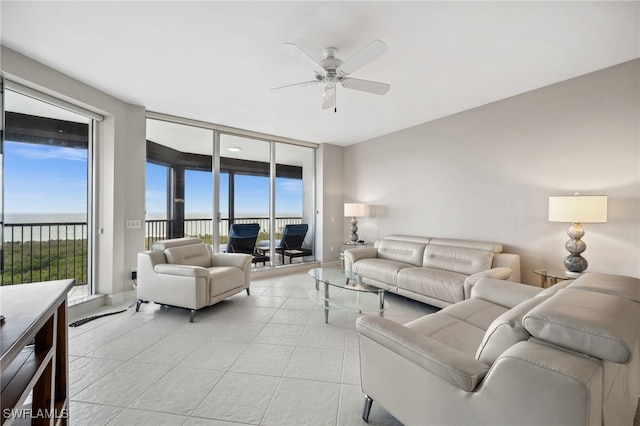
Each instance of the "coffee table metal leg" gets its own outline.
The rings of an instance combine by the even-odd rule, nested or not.
[[[379,316],[384,317],[384,310],[383,312],[384,306],[384,296],[385,292],[383,291],[382,291],[378,293],[378,300]]]
[[[328,323],[329,305],[329,300],[328,302],[329,294],[329,285],[328,283],[324,283],[325,288],[324,307],[325,319],[325,323]]]
[[[319,280],[317,279],[315,279],[315,288],[317,292],[319,289]]]

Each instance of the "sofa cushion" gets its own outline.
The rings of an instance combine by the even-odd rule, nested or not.
[[[610,294],[626,298],[640,303],[640,286],[638,286],[638,279],[630,277],[615,275],[596,273],[588,273],[581,276],[576,280],[569,284],[569,288],[581,289]]]
[[[456,247],[462,247],[469,248],[478,249],[486,251],[490,251],[494,253],[501,253],[503,249],[502,244],[490,242],[461,239],[441,238],[430,238],[430,244],[438,245],[442,245]]]
[[[480,329],[485,332],[496,318],[508,311],[509,308],[500,305],[480,298],[473,298],[445,307],[442,311],[453,317],[466,322]]]
[[[547,297],[551,296],[555,294],[559,291],[565,288],[573,282],[573,280],[563,280],[549,287],[542,290],[536,297]]]
[[[387,284],[392,288],[397,287],[397,279],[398,271],[408,266],[406,263],[397,261],[375,258],[366,258],[356,261],[353,265],[353,271],[365,278],[369,278]]]
[[[201,244],[192,244],[168,248],[164,250],[164,253],[168,263],[207,267],[211,267],[211,256],[209,250],[205,244],[199,243]]]
[[[515,307],[524,301],[541,294],[544,290],[539,287],[531,285],[523,285],[519,283],[492,278],[482,277],[474,284],[469,293],[471,298],[480,298],[505,307],[505,308],[510,309]]]
[[[423,266],[428,267],[441,269],[468,275],[487,270],[491,268],[494,254],[493,251],[462,247],[432,244],[426,246],[424,254]]]
[[[216,266],[208,269],[210,276],[210,295],[212,298],[231,290],[244,285],[244,272],[239,268],[231,266]]]
[[[431,237],[419,236],[408,235],[400,234],[390,234],[392,235],[385,236],[384,239],[395,240],[414,242],[424,244],[429,244],[432,238]]]
[[[422,266],[423,257],[426,244],[413,242],[393,240],[381,240],[376,242],[376,246],[378,250],[378,258],[407,263],[414,266]]]
[[[444,310],[425,316],[405,324],[406,327],[416,331],[421,334],[466,354],[473,357],[484,334],[484,329],[478,327],[457,317],[448,314],[445,310]],[[466,309],[470,312],[477,312],[486,308],[480,299],[474,300],[470,299],[458,304],[466,304]]]
[[[603,359],[618,363],[627,363],[636,345],[640,331],[640,304],[625,298],[607,294],[571,288],[568,287],[560,291],[527,313],[523,320],[524,327],[532,336],[550,343]]]
[[[153,251],[163,251],[168,248],[192,244],[199,244],[203,242],[197,237],[184,237],[180,238],[154,241],[149,248]]]
[[[458,302],[464,300],[464,283],[467,275],[440,269],[420,267],[410,267],[399,270],[397,278],[397,282],[398,288],[419,294],[428,295],[433,298],[452,303]]]
[[[530,335],[523,327],[522,322],[524,315],[544,301],[546,297],[534,297],[534,298],[524,301],[504,313],[498,317],[490,324],[476,353],[476,359],[488,365],[492,365],[499,356],[507,349],[519,341],[529,340]]]

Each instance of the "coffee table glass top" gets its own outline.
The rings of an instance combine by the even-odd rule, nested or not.
[[[350,271],[346,271],[334,268],[314,268],[309,271],[310,276],[319,281],[330,285],[336,287],[344,288],[353,291],[373,293],[377,294],[386,291],[380,288],[363,284],[359,275]]]
[[[357,274],[339,269],[333,268],[316,268],[309,271],[309,275],[315,279],[315,289],[310,292],[310,297],[315,303],[324,308],[325,318],[325,323],[327,323],[329,318],[329,310],[336,309],[348,309],[362,313],[367,312],[375,312],[383,317],[384,305],[384,298],[386,290],[371,286],[362,283],[361,277]],[[323,283],[322,289],[319,284]]]

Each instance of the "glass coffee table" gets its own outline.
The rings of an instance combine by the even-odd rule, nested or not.
[[[339,269],[333,268],[314,268],[309,271],[309,275],[315,279],[315,289],[311,291],[310,296],[316,303],[324,308],[325,318],[325,323],[328,323],[329,310],[334,309],[347,309],[360,312],[376,312],[383,317],[384,309],[384,299],[386,290],[372,286],[367,285],[362,283],[361,277],[357,274]],[[322,289],[319,283],[323,283]]]

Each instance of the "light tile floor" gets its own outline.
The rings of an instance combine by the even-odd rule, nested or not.
[[[250,297],[244,292],[197,313],[195,323],[189,323],[189,310],[145,304],[137,314],[132,306],[126,312],[98,319],[69,329],[70,375],[70,424],[75,425],[244,425],[367,425],[361,419],[363,396],[360,386],[358,340],[355,324],[358,313],[339,310],[330,312],[329,324],[325,324],[323,310],[308,297],[315,283],[306,272],[253,280]],[[403,323],[437,310],[430,306],[390,294],[386,298],[386,317]],[[401,424],[375,402],[369,420],[369,425],[396,425]],[[82,317],[123,309],[116,307],[106,307]]]

